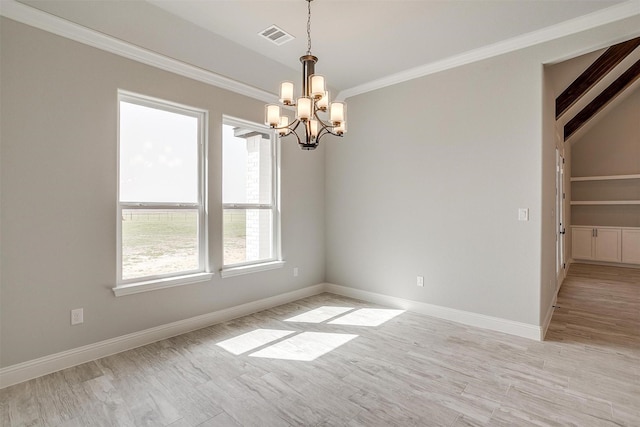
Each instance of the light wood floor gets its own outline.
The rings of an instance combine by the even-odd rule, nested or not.
[[[392,312],[356,311],[373,305],[328,294],[321,295],[98,360],[1,390],[1,426],[285,426],[292,425],[317,426],[514,426],[539,425],[606,426],[613,425],[640,426],[640,270],[580,265],[573,265],[559,296],[558,306],[545,342],[537,342],[508,335],[467,327],[412,313],[403,312],[378,326],[357,326]],[[339,315],[320,323],[291,322],[285,320],[321,307],[352,307],[343,317]],[[286,360],[273,357],[309,357],[332,342],[345,343],[311,361]],[[267,335],[275,341],[260,346],[259,337]]]

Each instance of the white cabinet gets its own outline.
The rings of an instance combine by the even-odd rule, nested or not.
[[[622,263],[640,264],[640,229],[622,229]]]
[[[572,227],[572,255],[574,259],[613,262],[622,262],[622,257],[621,253],[622,249],[621,238],[622,230],[619,228],[595,227],[577,227]]]
[[[593,241],[595,233],[594,232],[594,228],[590,227],[572,227],[572,256],[574,259],[591,260],[594,258],[593,251],[594,253],[593,247],[594,243]]]
[[[621,229],[596,228],[595,231],[594,259],[599,261],[620,262],[622,261],[621,250]]]

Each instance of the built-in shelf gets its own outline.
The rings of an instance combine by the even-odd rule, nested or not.
[[[640,200],[628,200],[608,201],[604,201],[599,200],[595,201],[571,201],[571,205],[640,205]]]
[[[625,174],[594,176],[571,177],[572,200],[570,201],[571,209],[571,221],[573,225],[580,223],[588,223],[595,224],[593,228],[601,227],[605,225],[612,226],[639,226],[638,214],[640,214],[640,173],[635,174]]]
[[[617,180],[640,179],[640,174],[631,174],[629,175],[620,175],[598,176],[576,177],[570,177],[571,182],[586,181],[596,181]]]

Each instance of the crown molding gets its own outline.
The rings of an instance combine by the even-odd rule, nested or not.
[[[0,15],[33,27],[142,63],[268,103],[276,103],[278,99],[277,95],[187,63],[160,54],[88,28],[13,0],[0,0]],[[514,38],[476,49],[432,63],[410,69],[341,91],[335,99],[340,100],[457,67],[566,36],[640,14],[640,0],[629,0],[618,5]]]
[[[13,20],[105,51],[148,65],[205,83],[265,102],[270,103],[277,102],[277,95],[268,92],[201,68],[160,54],[88,28],[13,0],[0,0],[0,15]]]
[[[379,89],[425,76],[521,49],[553,40],[640,14],[640,0],[629,0],[623,3],[586,15],[516,37],[476,49],[438,61],[413,68],[375,80],[341,91],[335,99],[344,100],[350,97]]]

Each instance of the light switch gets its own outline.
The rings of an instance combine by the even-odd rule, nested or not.
[[[529,212],[528,208],[520,208],[518,211],[518,220],[521,221],[528,221],[529,219]]]

